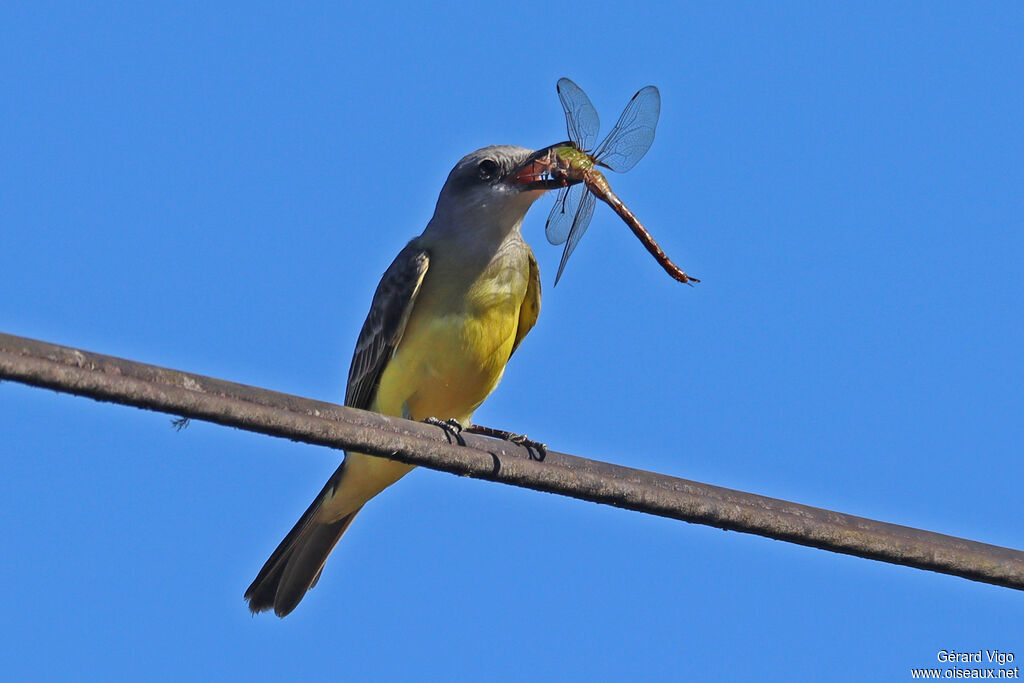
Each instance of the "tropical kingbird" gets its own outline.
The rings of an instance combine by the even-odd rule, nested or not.
[[[468,425],[474,412],[499,383],[508,360],[538,319],[541,297],[538,265],[520,230],[526,212],[545,190],[562,185],[544,174],[536,152],[515,146],[490,146],[464,157],[449,174],[431,219],[422,234],[409,242],[382,276],[357,342],[349,373],[345,405],[418,420],[434,418]],[[318,580],[328,556],[364,504],[410,471],[414,466],[350,451],[339,468],[264,565],[244,595],[253,613],[273,609],[280,618],[290,613]]]

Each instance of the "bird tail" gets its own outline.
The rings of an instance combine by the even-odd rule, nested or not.
[[[316,585],[327,558],[361,508],[361,507],[334,521],[326,522],[316,519],[321,504],[333,491],[342,474],[343,464],[292,529],[277,547],[246,591],[244,597],[252,614],[272,609],[278,617],[284,617],[294,610],[309,589]]]

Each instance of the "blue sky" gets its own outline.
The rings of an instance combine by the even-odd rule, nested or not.
[[[609,180],[677,262],[704,281],[692,290],[671,281],[603,205],[556,289],[551,288],[560,252],[542,237],[549,199],[539,201],[523,227],[539,258],[545,291],[542,316],[476,420],[529,433],[557,450],[1017,548],[1021,547],[1024,265],[1024,13],[1017,3],[528,4],[422,8],[412,5],[97,4],[7,3],[0,11],[0,330],[324,400],[341,401],[351,351],[378,278],[398,250],[425,225],[448,170],[463,154],[490,143],[543,146],[566,137],[554,82],[564,74],[583,86],[609,127],[635,89],[652,82],[662,90],[662,114],[654,147],[634,171]],[[1010,590],[433,472],[416,471],[363,511],[301,607],[286,620],[248,615],[241,592],[340,460],[336,452],[195,422],[177,434],[167,416],[1,383],[0,515],[5,531],[0,663],[16,679],[496,678],[759,680],[904,680],[912,667],[936,666],[938,650],[1001,649],[1024,659],[1024,595]]]

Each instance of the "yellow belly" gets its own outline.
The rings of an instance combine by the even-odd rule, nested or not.
[[[373,409],[378,412],[420,420],[430,417],[445,419],[454,418],[467,425],[473,413],[499,383],[511,353],[516,334],[520,306],[525,295],[525,277],[523,286],[496,291],[486,282],[475,288],[465,300],[462,310],[452,310],[441,302],[418,301],[395,355],[383,373]]]

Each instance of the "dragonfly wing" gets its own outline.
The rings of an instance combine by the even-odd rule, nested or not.
[[[560,188],[546,224],[546,235],[550,244],[555,245],[563,244],[567,239],[581,200],[581,193],[585,187],[581,184],[577,184],[572,186]]]
[[[600,125],[599,117],[589,98],[581,88],[568,78],[561,78],[557,84],[557,90],[566,118],[568,133],[571,140],[581,150],[591,150],[596,140]]]
[[[596,199],[593,193],[585,191],[575,215],[569,235],[563,253],[555,281],[555,286],[558,283],[569,257],[574,250],[589,225],[595,209]]]
[[[657,124],[660,114],[660,94],[656,86],[647,86],[636,93],[627,105],[615,126],[593,154],[595,160],[616,172],[623,173],[631,169],[648,151],[653,141]]]

